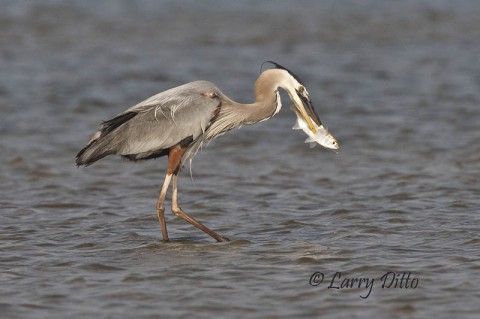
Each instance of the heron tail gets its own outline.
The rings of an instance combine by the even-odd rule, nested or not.
[[[112,132],[117,130],[117,129],[137,115],[139,113],[133,112],[126,112],[118,115],[113,119],[103,122],[99,131],[95,133],[87,144],[76,156],[76,166],[87,166],[92,164],[105,156],[116,153],[116,147],[117,143],[112,143]]]
[[[99,139],[92,138],[92,139],[76,156],[76,166],[88,166],[92,164],[102,158],[108,155],[116,153],[109,146],[109,142],[105,138]]]

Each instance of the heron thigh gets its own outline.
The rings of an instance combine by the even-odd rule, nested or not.
[[[177,145],[170,148],[168,158],[168,164],[167,173],[169,174],[173,174],[177,175],[180,169],[182,156],[184,155],[186,148],[184,148],[178,145]]]

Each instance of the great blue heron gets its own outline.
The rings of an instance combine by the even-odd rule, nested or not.
[[[118,154],[133,161],[150,159],[168,155],[167,173],[156,206],[157,213],[164,242],[169,240],[164,215],[164,203],[169,185],[173,178],[172,209],[174,214],[192,224],[220,242],[229,241],[226,237],[221,236],[185,213],[178,205],[178,175],[181,167],[187,161],[191,161],[203,143],[213,139],[243,125],[252,124],[266,120],[278,113],[281,108],[281,102],[278,89],[282,88],[288,93],[293,103],[292,108],[298,117],[294,129],[302,129],[308,136],[306,143],[316,143],[331,149],[338,149],[339,145],[335,139],[322,124],[311,103],[308,92],[298,77],[287,69],[269,60],[276,67],[262,72],[256,81],[254,86],[255,102],[251,104],[243,104],[235,102],[222,93],[214,84],[206,81],[196,81],[176,87],[153,96],[121,113],[112,119],[104,122],[82,150],[76,156],[76,166],[87,166],[110,154]]]

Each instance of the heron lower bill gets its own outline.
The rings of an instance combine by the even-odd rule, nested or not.
[[[321,122],[313,107],[306,89],[297,76],[287,69],[271,61],[275,68],[266,70],[260,74],[254,85],[255,102],[250,104],[237,103],[226,96],[212,83],[205,81],[197,81],[188,83],[157,94],[133,106],[110,120],[104,122],[76,157],[76,166],[88,166],[108,155],[117,154],[131,161],[136,161],[168,156],[167,173],[157,202],[156,209],[164,242],[169,240],[165,217],[165,201],[170,184],[172,184],[172,211],[175,215],[197,227],[219,242],[230,240],[218,234],[184,212],[180,207],[178,201],[178,175],[185,162],[191,162],[201,146],[206,142],[244,125],[257,123],[269,119],[279,112],[282,106],[278,89],[285,89],[293,102],[293,109],[298,117],[294,129],[301,129],[308,135],[307,142],[335,150],[339,148],[338,143]]]

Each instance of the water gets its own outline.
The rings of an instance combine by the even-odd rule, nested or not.
[[[2,2],[0,13],[0,193],[0,312],[3,318],[121,317],[170,318],[193,316],[197,318],[312,318],[324,315],[330,318],[476,318],[479,311],[480,244],[479,235],[480,131],[480,4],[476,1],[431,1],[413,2],[368,1],[282,2],[190,2],[70,1]],[[167,212],[167,223],[172,241],[163,244],[154,208],[166,166],[164,159],[135,164],[111,156],[88,168],[75,168],[74,156],[101,122],[154,93],[192,80],[205,79],[217,83],[225,93],[240,102],[252,101],[252,85],[264,60],[275,60],[296,72],[306,84],[320,117],[341,143],[340,154],[318,148],[310,149],[302,132],[290,130],[296,119],[283,95],[284,109],[272,120],[235,131],[211,143],[193,162],[193,183],[185,169],[180,181],[180,201],[184,209],[213,229],[234,240],[222,245]],[[408,288],[382,288],[381,277],[388,272],[411,274]],[[345,278],[374,279],[369,296],[367,287],[337,289]],[[314,273],[324,273],[324,282],[315,282]]]

